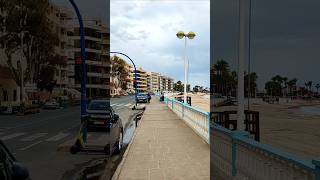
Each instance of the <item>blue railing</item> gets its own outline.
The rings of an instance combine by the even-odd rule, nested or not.
[[[232,167],[231,172],[225,172],[225,174],[232,174],[232,176],[251,177],[260,174],[266,170],[270,174],[270,178],[276,178],[281,172],[284,180],[291,177],[301,179],[309,179],[320,180],[320,162],[316,160],[308,160],[300,158],[265,144],[260,143],[252,139],[248,138],[248,132],[233,131],[229,130],[211,122],[212,141],[219,137],[219,141],[221,136],[228,137],[227,139],[230,139],[230,142],[214,143],[214,148],[220,148],[220,149],[211,153],[218,156],[222,156],[226,154],[219,154],[216,152],[228,152],[226,147],[222,144],[231,143],[231,153],[229,154],[231,158],[231,162],[224,162]],[[250,165],[248,160],[245,160],[248,162],[242,162],[244,158],[247,159],[251,158],[249,156],[258,158],[266,160],[265,161],[258,162],[257,158],[256,161]],[[267,169],[259,169],[261,170],[254,169],[257,164]],[[280,167],[273,167],[272,164],[276,164]],[[243,148],[240,152],[239,147]],[[300,173],[301,177],[296,174]],[[278,165],[282,163],[282,167]],[[242,158],[238,157],[242,155]],[[215,166],[214,168],[220,168]]]
[[[183,120],[184,120],[186,124],[190,127],[202,138],[208,143],[210,143],[210,137],[209,139],[210,131],[210,124],[209,126],[210,118],[210,114],[209,112],[205,112],[199,109],[193,107],[189,105],[178,101],[172,98],[164,97],[164,103]]]

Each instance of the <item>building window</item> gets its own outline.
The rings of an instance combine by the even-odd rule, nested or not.
[[[17,99],[17,91],[15,89],[13,92],[13,101],[16,101]]]
[[[7,90],[3,90],[3,99],[2,97],[3,101],[8,101],[8,94]]]

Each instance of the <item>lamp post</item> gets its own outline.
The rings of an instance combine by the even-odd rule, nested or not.
[[[188,65],[186,57],[187,38],[192,39],[196,36],[194,32],[190,32],[186,34],[182,31],[180,31],[175,35],[180,39],[185,38],[184,55],[184,103],[186,103],[187,99],[187,84],[188,68],[189,68]]]
[[[80,37],[81,58],[82,73],[81,84],[81,117],[86,115],[86,108],[87,104],[86,99],[86,78],[87,74],[85,60],[85,35],[83,21],[81,14],[74,0],[69,0],[73,7],[75,11],[78,18],[79,23]]]
[[[76,13],[79,23],[80,39],[81,57],[81,67],[82,71],[81,76],[81,120],[82,122],[82,118],[86,116],[87,105],[86,94],[86,87],[87,73],[85,59],[85,35],[83,21],[81,14],[74,0],[69,0]],[[88,141],[87,140],[87,131],[86,127],[83,127],[83,132],[82,137],[84,142]]]
[[[242,131],[245,130],[244,121],[245,121],[244,106],[245,106],[244,101],[244,63],[247,58],[248,60],[248,44],[247,40],[249,39],[249,31],[250,27],[249,27],[250,5],[250,0],[240,0],[239,9],[239,24],[239,52],[238,73],[238,90],[237,97],[238,105],[237,116],[238,114],[237,122],[238,130]]]

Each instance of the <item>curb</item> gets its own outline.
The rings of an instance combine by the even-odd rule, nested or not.
[[[123,155],[122,159],[117,168],[114,174],[113,175],[111,180],[118,180],[119,178],[119,176],[120,174],[125,161],[126,161],[126,159],[128,155],[129,151],[131,148],[132,144],[134,141],[135,137],[137,133],[140,128],[140,126],[138,125],[133,135],[130,143],[129,143],[125,152]],[[141,120],[143,119],[141,119],[139,124],[141,124]]]

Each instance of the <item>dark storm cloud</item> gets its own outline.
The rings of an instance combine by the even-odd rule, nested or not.
[[[320,34],[320,11],[318,10],[320,6],[320,1],[312,0],[300,1],[302,0],[285,0],[281,1],[275,0],[252,0],[252,29],[251,36],[252,48],[251,69],[259,74],[259,86],[262,90],[265,81],[269,80],[273,76],[277,74],[288,76],[289,78],[298,77],[298,84],[304,84],[305,81],[312,80],[315,84],[320,82],[318,70],[320,66]],[[213,12],[213,44],[214,52],[212,61],[216,61],[218,58],[222,58],[231,63],[232,68],[236,69],[237,61],[238,5],[238,1],[228,0],[215,0]]]

